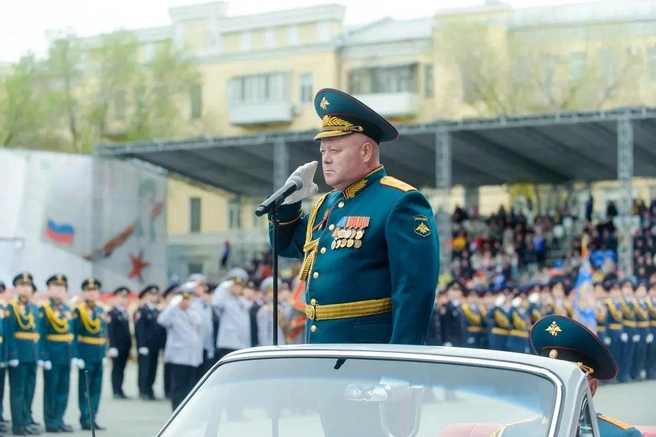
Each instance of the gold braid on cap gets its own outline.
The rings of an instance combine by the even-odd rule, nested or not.
[[[320,134],[325,134],[329,133],[331,134],[360,132],[360,133],[364,132],[364,128],[360,126],[357,126],[347,121],[340,118],[333,116],[325,115],[322,120],[322,125],[320,129]]]

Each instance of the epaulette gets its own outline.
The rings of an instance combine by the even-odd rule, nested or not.
[[[380,184],[386,186],[392,187],[404,192],[414,191],[418,190],[416,188],[398,179],[391,176],[385,176],[380,179]]]
[[[598,418],[604,421],[612,424],[618,427],[623,430],[625,430],[633,427],[631,425],[625,422],[600,414],[598,414]]]

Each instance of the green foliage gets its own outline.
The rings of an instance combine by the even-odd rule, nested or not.
[[[0,146],[57,150],[79,153],[90,153],[95,143],[131,140],[146,140],[158,137],[170,137],[188,124],[189,115],[187,109],[190,90],[199,83],[200,75],[194,59],[168,42],[160,42],[149,59],[145,59],[143,48],[135,32],[121,30],[90,39],[79,38],[71,34],[59,34],[53,37],[46,58],[38,61],[33,55],[27,55],[4,75],[0,71]]]

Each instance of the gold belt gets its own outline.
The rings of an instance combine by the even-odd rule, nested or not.
[[[509,331],[506,329],[495,327],[491,329],[491,333],[497,335],[504,335],[504,336],[509,334]]]
[[[645,328],[650,326],[650,325],[649,321],[640,321],[642,322],[637,322],[637,327],[641,328]]]
[[[651,321],[650,324],[652,327],[656,327],[656,321]]]
[[[74,338],[73,334],[49,334],[45,336],[48,341],[59,342],[71,342]]]
[[[103,345],[107,342],[105,338],[94,337],[82,336],[78,336],[78,341],[81,343],[89,344],[94,345]]]
[[[604,326],[598,326],[597,328],[598,332],[604,332],[606,331],[606,327]]]
[[[637,325],[635,321],[626,320],[623,322],[624,326],[635,328]]]
[[[609,329],[614,330],[622,330],[622,324],[618,323],[610,323],[609,325]]]
[[[467,329],[468,332],[475,333],[479,333],[484,331],[482,327],[478,326],[468,326]]]
[[[348,303],[323,305],[319,305],[313,300],[311,304],[306,304],[305,312],[308,319],[315,321],[362,317],[387,313],[392,311],[392,307],[391,298],[387,298],[366,300]]]
[[[528,338],[528,332],[519,330],[511,330],[510,333],[511,336],[526,338]]]
[[[37,342],[41,336],[37,333],[23,332],[17,332],[13,334],[16,339],[27,340],[31,340]]]

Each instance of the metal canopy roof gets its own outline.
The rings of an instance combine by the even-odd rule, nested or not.
[[[492,119],[471,119],[458,122],[444,121],[399,126],[400,138],[394,142],[381,145],[381,159],[390,174],[419,188],[436,187],[436,132],[445,129],[451,134],[452,184],[470,187],[521,182],[556,184],[572,181],[612,180],[617,178],[617,121],[628,118],[633,122],[634,176],[648,177],[656,175],[656,108],[629,108],[602,112],[580,112],[531,117],[512,117]],[[185,140],[96,146],[96,156],[141,160],[193,180],[245,196],[261,197],[270,194],[274,186],[274,143],[284,140],[289,150],[285,174],[306,162],[320,159],[318,143],[312,140],[315,131],[298,133],[282,132],[239,137],[208,137]],[[316,179],[323,191],[327,189],[319,174]]]

